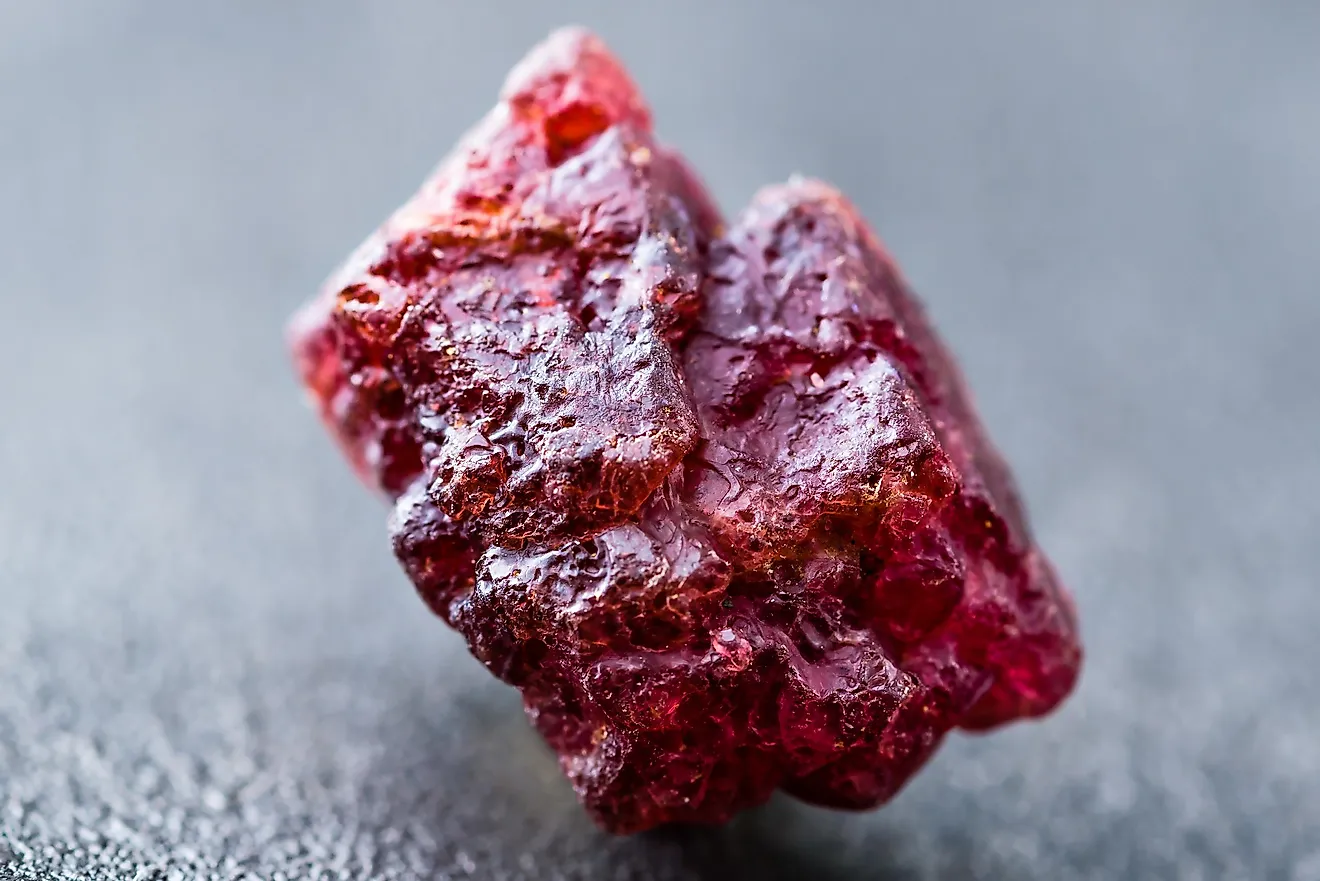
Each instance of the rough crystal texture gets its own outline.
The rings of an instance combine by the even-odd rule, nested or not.
[[[324,418],[361,476],[397,501],[390,525],[397,556],[428,605],[462,633],[491,672],[522,690],[530,719],[554,749],[587,808],[605,828],[626,833],[673,821],[718,822],[782,789],[818,804],[864,809],[889,799],[953,727],[980,729],[1051,710],[1071,689],[1081,662],[1071,604],[1031,537],[1007,469],[985,437],[954,364],[878,240],[839,192],[801,179],[763,190],[728,230],[684,162],[653,141],[649,113],[625,71],[592,35],[573,29],[554,34],[511,74],[496,108],[293,322],[296,363]]]

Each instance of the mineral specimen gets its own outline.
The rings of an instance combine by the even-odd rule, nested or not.
[[[528,716],[554,750],[587,809],[608,830],[628,833],[672,821],[718,822],[782,789],[816,804],[863,809],[888,800],[953,728],[982,729],[1049,711],[1070,691],[1081,663],[1071,602],[1032,539],[1008,471],[984,435],[954,363],[882,246],[843,195],[808,179],[767,188],[729,229],[684,161],[654,141],[649,111],[622,67],[590,33],[565,29],[538,48],[512,72],[498,104],[413,198],[365,243],[291,326],[297,366],[322,415],[360,475],[396,501],[390,527],[397,557],[429,606],[464,635],[477,659],[523,693]]]

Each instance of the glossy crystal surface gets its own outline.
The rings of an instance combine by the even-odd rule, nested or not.
[[[627,833],[674,821],[720,822],[782,789],[816,804],[865,809],[889,799],[953,728],[982,729],[1050,711],[1072,688],[1081,660],[1071,602],[1033,540],[1007,468],[984,434],[954,362],[884,249],[853,206],[827,184],[803,179],[764,189],[727,228],[686,163],[654,140],[649,112],[626,72],[593,35],[574,29],[555,33],[512,72],[498,103],[405,206],[370,238],[294,321],[291,337],[300,373],[327,424],[362,478],[396,500],[390,527],[399,560],[429,606],[465,636],[475,657],[522,692],[529,717],[550,745],[587,808],[606,829]]]

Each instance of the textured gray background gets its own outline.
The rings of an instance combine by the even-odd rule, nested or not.
[[[0,0],[0,862],[19,878],[1016,879],[1320,879],[1320,547],[1320,374],[1314,353],[1320,328],[1320,3],[1212,0],[648,3]],[[795,170],[829,178],[854,196],[899,256],[965,363],[988,421],[1019,473],[1042,539],[1077,593],[1090,656],[1080,691],[1056,717],[987,738],[956,738],[893,806],[868,816],[838,815],[779,801],[718,831],[669,831],[618,841],[594,832],[520,715],[515,695],[491,680],[414,597],[388,555],[381,507],[354,483],[300,399],[280,344],[282,320],[490,103],[505,69],[554,23],[591,23],[624,55],[653,101],[664,136],[688,152],[728,208]]]

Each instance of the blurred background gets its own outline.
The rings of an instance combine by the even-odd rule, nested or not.
[[[563,2],[0,0],[0,682],[0,868],[0,878],[965,879],[1320,879],[1320,371],[1314,353],[1320,326],[1320,3],[1177,0],[871,2]],[[663,138],[686,152],[731,212],[759,186],[798,171],[832,180],[855,199],[896,254],[963,362],[991,431],[1015,466],[1042,542],[1077,595],[1089,656],[1080,689],[1057,715],[986,738],[955,737],[892,807],[867,815],[839,815],[780,800],[719,830],[674,830],[617,840],[594,831],[505,689],[418,602],[388,553],[382,507],[356,484],[301,399],[281,344],[283,320],[491,104],[506,70],[555,24],[589,24],[625,59],[652,102]]]

